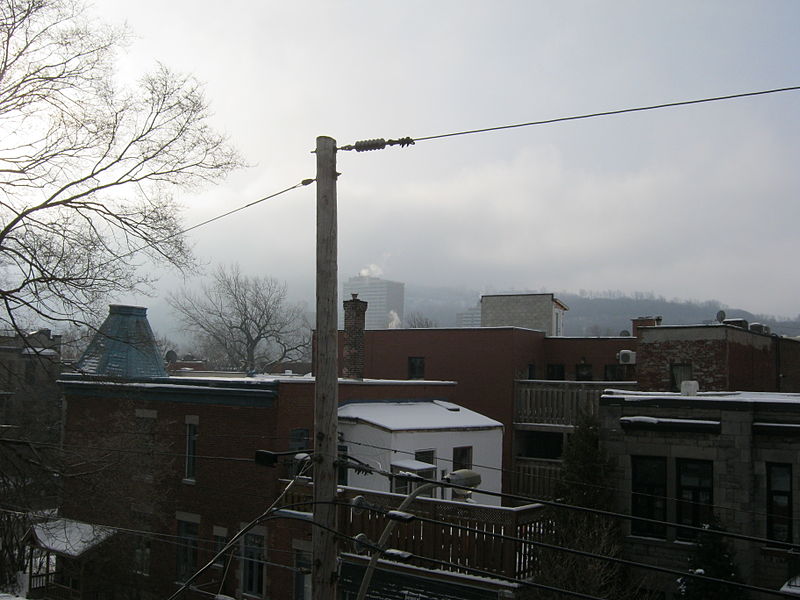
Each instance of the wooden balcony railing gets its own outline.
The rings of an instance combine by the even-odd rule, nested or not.
[[[610,387],[617,389],[634,389],[636,382],[599,382],[520,380],[515,382],[515,423],[531,423],[568,426],[575,424],[579,414],[596,415],[599,407],[599,400],[604,390]]]
[[[422,518],[405,523],[398,523],[389,542],[389,547],[453,564],[452,571],[469,573],[469,569],[477,569],[515,578],[530,578],[536,573],[536,552],[533,546],[500,538],[495,534],[543,542],[549,526],[545,507],[538,504],[515,507],[499,507],[418,497],[406,511]],[[403,495],[343,487],[339,495],[338,531],[350,537],[363,533],[371,540],[378,541],[388,521],[381,511],[395,509],[405,499]],[[302,503],[311,493],[310,485],[293,487],[284,504]],[[374,509],[355,510],[349,506],[351,499],[361,494]],[[411,559],[410,564],[431,568],[431,562]],[[343,547],[342,551],[355,551]]]
[[[532,498],[549,500],[556,498],[556,487],[561,471],[561,460],[556,460],[535,458],[515,457],[513,488],[513,494]]]

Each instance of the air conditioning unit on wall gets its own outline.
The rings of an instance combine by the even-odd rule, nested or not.
[[[629,350],[621,350],[617,355],[618,361],[619,359],[620,364],[636,364],[636,352]]]

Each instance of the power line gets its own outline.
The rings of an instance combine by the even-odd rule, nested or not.
[[[340,147],[339,150],[355,150],[359,152],[382,149],[389,145],[398,145],[406,147],[420,141],[426,141],[473,134],[492,132],[525,127],[558,123],[631,113],[640,112],[737,99],[800,90],[800,86],[785,87],[696,99],[671,102],[612,110],[519,123],[467,130],[410,138],[402,138],[395,140],[376,139],[359,141],[351,145]]]
[[[241,206],[191,226],[167,236],[135,248],[124,254],[115,256],[99,266],[99,268],[128,257],[141,251],[170,240],[221,219],[281,195],[297,188],[309,185],[315,181],[315,179],[305,179],[294,185]]]
[[[651,524],[678,528],[699,533],[706,533],[793,550],[800,550],[800,546],[789,542],[785,542],[727,531],[709,529],[702,527],[632,515],[601,509],[565,503],[554,500],[538,499],[520,495],[493,491],[451,483],[447,483],[447,487],[454,488],[500,498],[521,501],[531,504],[536,504],[609,517],[622,520],[635,521]],[[391,478],[403,477],[408,480],[418,483],[431,483],[442,486],[442,482],[418,476],[411,478],[394,473],[358,464],[359,469],[369,468],[372,472]],[[693,504],[708,506],[701,503],[689,502]]]
[[[656,571],[681,577],[688,577],[712,583],[721,584],[778,596],[795,598],[796,595],[739,582],[725,580],[717,578],[639,562],[629,560],[586,551],[499,533],[492,532],[427,517],[415,515],[417,520],[504,540],[572,554],[586,558],[597,559],[615,563],[624,566]]]
[[[769,513],[741,509],[714,504],[688,502],[689,504],[697,504],[730,514],[738,514],[759,517],[767,517]],[[387,447],[343,438],[342,443],[350,444],[414,456],[416,452]],[[564,483],[575,484],[583,487],[626,494],[631,491],[619,487],[590,484],[584,482],[572,480],[564,480]],[[499,472],[510,475],[516,475],[516,470],[500,467],[473,463],[473,467]],[[658,499],[686,502],[680,498],[640,492],[636,492],[636,496]],[[454,463],[453,459],[436,457],[437,462]],[[530,498],[531,502],[541,503],[542,500]],[[518,496],[514,498],[524,498],[524,496]],[[676,526],[684,527],[682,525],[672,524]],[[641,517],[630,517],[637,519]]]

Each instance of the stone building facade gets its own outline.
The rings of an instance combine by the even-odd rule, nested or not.
[[[482,295],[481,300],[481,327],[515,327],[538,330],[549,336],[563,336],[563,317],[568,307],[551,294],[516,294]]]
[[[600,402],[602,447],[614,464],[614,475],[607,485],[617,490],[617,511],[658,522],[631,521],[626,523],[625,556],[630,559],[684,571],[697,532],[688,527],[701,527],[714,517],[725,530],[753,538],[729,540],[745,582],[776,589],[797,574],[798,565],[792,550],[800,537],[800,470],[796,462],[800,415],[800,395],[757,393],[702,393],[692,396],[678,394],[617,391],[604,393]],[[654,587],[671,597],[676,591],[674,575],[655,579]]]

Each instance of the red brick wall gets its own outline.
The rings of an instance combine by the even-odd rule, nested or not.
[[[605,365],[618,365],[617,353],[621,350],[637,350],[638,340],[632,337],[618,338],[566,338],[547,338],[543,341],[547,364],[563,364],[565,369],[565,379],[570,380],[576,379],[576,366],[583,361],[592,366],[593,381],[604,381]],[[542,364],[541,369],[537,364],[537,379],[546,379],[546,364]],[[634,372],[632,368],[627,374],[629,379],[633,379]]]

